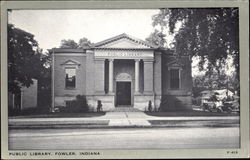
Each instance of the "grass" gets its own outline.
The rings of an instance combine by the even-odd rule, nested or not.
[[[33,109],[29,109],[21,111],[13,111],[9,110],[9,117],[14,118],[66,118],[83,117],[95,117],[102,116],[106,114],[105,112],[65,112],[51,113],[50,114],[49,109],[39,108],[35,108]]]
[[[239,113],[219,113],[213,112],[199,111],[192,110],[188,111],[174,111],[158,112],[146,112],[144,113],[151,116],[164,117],[170,117],[187,116],[239,116]]]
[[[45,114],[29,115],[20,115],[12,117],[13,118],[23,118],[21,117],[26,118],[68,118],[85,117],[94,117],[103,116],[107,113],[103,112],[88,112],[84,113],[51,113]]]
[[[163,126],[176,127],[174,126],[181,127],[195,127],[199,126],[208,127],[231,127],[233,126],[238,127],[240,122],[239,121],[238,119],[234,120],[221,120],[223,121],[217,120],[183,120],[177,120],[173,121],[165,120],[151,120],[147,121],[152,125],[157,126]]]

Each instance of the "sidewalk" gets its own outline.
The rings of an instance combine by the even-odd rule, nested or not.
[[[222,125],[223,126],[239,125],[239,116],[230,116],[222,117],[216,116],[206,117],[208,116],[200,117],[163,117],[149,116],[142,112],[108,112],[103,116],[87,118],[82,117],[72,118],[9,118],[9,127],[14,129],[23,128],[127,128],[129,127],[134,128],[139,127],[137,128],[152,127],[192,127]]]

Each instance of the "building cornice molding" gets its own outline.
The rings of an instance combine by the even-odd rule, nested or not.
[[[156,48],[158,47],[153,45],[154,44],[149,44],[149,43],[140,39],[134,37],[124,33],[122,34],[121,34],[117,36],[104,40],[94,44],[93,47],[100,47],[105,45],[109,43],[111,43],[118,40],[123,39],[123,38],[128,39],[138,44],[151,48],[155,49]]]
[[[102,47],[104,48],[93,48],[96,50],[113,50],[111,51],[116,50],[124,50],[129,51],[127,50],[132,51],[136,51],[140,50],[145,51],[143,50],[148,50],[152,51],[156,49],[150,48],[106,48]]]

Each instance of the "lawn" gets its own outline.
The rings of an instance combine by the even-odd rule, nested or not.
[[[107,113],[105,112],[73,112],[69,113],[65,112],[51,113],[47,111],[35,110],[25,110],[27,111],[23,111],[12,113],[9,114],[9,117],[14,118],[66,118],[83,117],[94,117],[103,116]]]
[[[145,114],[152,116],[164,117],[168,117],[185,116],[239,116],[239,113],[219,113],[213,112],[199,111],[192,110],[188,111],[176,111],[160,112],[145,112]]]

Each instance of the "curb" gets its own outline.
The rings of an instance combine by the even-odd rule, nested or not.
[[[141,128],[190,128],[209,127],[238,127],[241,125],[239,124],[234,123],[232,124],[214,124],[210,123],[212,124],[174,124],[156,125],[122,125],[118,126],[104,125],[84,125],[74,124],[66,125],[62,124],[56,125],[9,125],[9,129],[77,129],[75,128],[80,129],[125,129],[132,128],[130,129]]]
[[[214,126],[212,125],[208,125],[204,126],[204,125],[199,126],[193,125],[195,126],[166,126],[162,125],[146,126],[76,126],[43,126],[45,127],[37,126],[10,126],[9,129],[77,129],[75,128],[80,129],[133,129],[154,128],[195,128],[206,127],[217,128],[225,127],[223,128],[234,127],[239,127],[239,125],[235,124],[233,125],[218,125]]]

